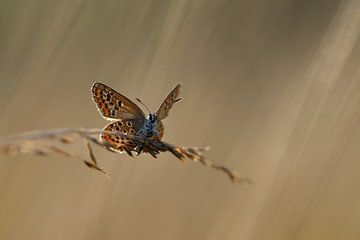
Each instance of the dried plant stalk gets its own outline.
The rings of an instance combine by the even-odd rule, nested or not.
[[[15,136],[4,138],[0,138],[0,151],[7,155],[20,154],[32,154],[46,156],[52,154],[57,154],[68,157],[76,158],[81,160],[90,168],[98,171],[108,176],[104,169],[99,166],[91,147],[90,142],[103,147],[109,151],[113,151],[110,144],[107,142],[99,139],[99,134],[104,133],[122,137],[126,137],[131,139],[139,146],[143,147],[144,151],[156,158],[159,153],[168,151],[182,161],[189,159],[195,162],[199,162],[205,166],[218,170],[224,173],[230,178],[232,182],[245,183],[251,184],[252,182],[250,178],[242,177],[235,172],[224,166],[215,164],[206,158],[203,154],[204,151],[209,151],[208,147],[203,149],[191,147],[180,147],[161,141],[148,141],[135,136],[130,136],[120,132],[106,131],[98,129],[68,128],[61,128],[59,129],[53,129],[36,131],[24,133]],[[85,140],[85,144],[89,153],[90,161],[83,158],[64,149],[66,144],[73,144],[76,138],[81,138]],[[124,149],[129,156],[133,156],[132,152],[128,149]],[[56,143],[62,143],[61,147],[57,146]]]

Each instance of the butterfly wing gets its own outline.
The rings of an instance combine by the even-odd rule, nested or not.
[[[142,122],[137,119],[132,118],[128,119],[124,118],[119,121],[113,122],[107,125],[103,130],[107,131],[116,132],[121,132],[124,136],[117,136],[112,134],[106,133],[102,133],[100,136],[101,139],[108,144],[110,149],[117,152],[121,152],[126,151],[130,156],[132,151],[134,151],[137,145],[131,138],[138,134],[140,130],[141,130],[143,126]]]
[[[121,94],[109,87],[101,83],[94,83],[92,87],[92,93],[93,99],[98,109],[106,119],[124,119],[135,118],[144,122],[145,116],[142,110],[133,102]]]
[[[179,100],[178,97],[180,93],[180,90],[181,84],[178,84],[169,94],[165,99],[161,105],[156,113],[157,118],[160,120],[161,120],[167,117],[170,109],[171,109],[174,103]]]

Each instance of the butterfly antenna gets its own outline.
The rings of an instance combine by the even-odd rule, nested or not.
[[[150,115],[151,113],[148,107],[138,98],[135,99],[140,103],[146,108],[149,113]]]

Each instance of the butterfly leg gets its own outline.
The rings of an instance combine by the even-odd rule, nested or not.
[[[149,153],[150,153],[152,157],[157,158],[156,154],[159,154],[150,150]]]
[[[144,149],[144,147],[142,143],[141,145],[137,145],[137,148],[136,146],[135,150],[138,156],[139,155],[140,155]]]

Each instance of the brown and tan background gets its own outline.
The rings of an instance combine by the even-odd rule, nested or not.
[[[165,122],[165,140],[181,145],[194,146],[212,146],[207,156],[214,161],[233,168],[255,180],[252,186],[233,185],[222,174],[194,163],[182,164],[170,154],[163,154],[156,160],[146,154],[134,159],[95,148],[98,159],[112,177],[111,181],[88,169],[79,161],[64,157],[0,156],[0,239],[216,239],[240,240],[281,239],[360,239],[360,77],[359,66],[360,0],[138,0],[68,0],[64,1],[32,0],[0,0],[0,137],[37,129],[68,127],[102,128],[106,123],[95,108],[90,95],[91,84],[95,81],[106,83],[132,99],[139,97],[154,111],[176,83],[183,82],[182,95],[184,100],[177,104]],[[83,148],[78,148],[79,154],[86,154]]]

